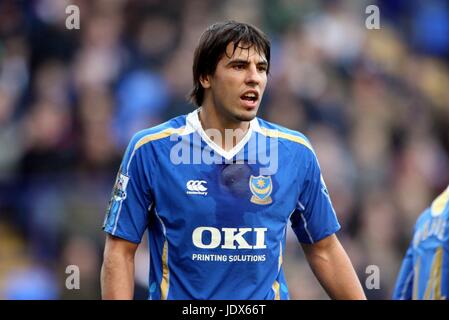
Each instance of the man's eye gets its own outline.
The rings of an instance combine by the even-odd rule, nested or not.
[[[240,70],[244,69],[244,65],[234,65],[234,69],[239,70]]]
[[[262,66],[258,67],[258,70],[261,72],[266,72],[267,71],[267,67],[265,66]]]

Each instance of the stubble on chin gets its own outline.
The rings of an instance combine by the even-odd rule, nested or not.
[[[245,113],[235,114],[234,117],[237,121],[241,121],[245,122],[252,121],[257,115],[256,111],[255,113],[251,112],[252,113]]]
[[[256,117],[254,116],[237,116],[235,117],[237,121],[242,122],[247,122],[251,121]]]

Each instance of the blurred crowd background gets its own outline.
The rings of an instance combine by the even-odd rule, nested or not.
[[[260,113],[261,117],[307,134],[316,150],[328,188],[342,226],[339,236],[350,256],[364,286],[367,277],[366,266],[377,265],[380,272],[380,290],[365,290],[368,298],[389,299],[401,261],[410,240],[415,218],[449,184],[449,2],[444,0],[347,1],[287,0],[148,0],[76,0],[0,0],[0,299],[96,299],[100,297],[99,273],[105,236],[101,228],[117,170],[127,143],[134,132],[194,110],[185,98],[192,85],[191,67],[194,49],[203,30],[214,22],[229,19],[253,23],[266,32],[272,40],[271,73]],[[323,299],[327,297],[312,274],[293,233],[289,231],[285,267],[291,299]],[[148,251],[144,243],[137,253],[136,298],[146,298]],[[79,6],[81,15],[80,30],[67,30],[65,7],[70,4]],[[380,9],[380,30],[367,30],[365,7],[375,3]],[[80,290],[66,290],[66,266],[74,264],[80,268]]]

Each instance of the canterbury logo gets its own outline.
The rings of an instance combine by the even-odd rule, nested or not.
[[[186,185],[187,191],[186,193],[188,194],[192,194],[207,195],[207,187],[204,185],[208,183],[207,182],[203,180],[189,180]]]

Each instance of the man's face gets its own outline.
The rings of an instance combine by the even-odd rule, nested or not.
[[[225,117],[234,122],[249,121],[253,119],[256,115],[267,83],[267,70],[268,64],[266,58],[263,53],[258,53],[254,47],[246,48],[248,46],[239,44],[233,55],[233,43],[229,43],[225,53],[218,63],[214,74],[203,79],[202,83],[206,90],[205,101],[206,104],[213,104],[220,115]]]

